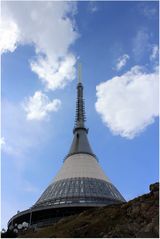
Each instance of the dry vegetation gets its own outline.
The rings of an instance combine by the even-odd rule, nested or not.
[[[99,237],[120,237],[118,238],[127,237],[141,237],[148,238],[146,237],[158,238],[159,236],[159,184],[158,183],[150,185],[150,193],[144,195],[134,199],[126,203],[116,205],[112,205],[101,208],[97,208],[85,211],[77,215],[68,217],[61,220],[55,224],[51,226],[39,229],[27,231],[26,235],[19,235],[19,237],[23,237],[34,238],[34,237],[41,238],[45,237],[52,238],[58,237],[59,238],[69,237],[72,238],[80,237],[81,238],[86,237],[90,238]]]

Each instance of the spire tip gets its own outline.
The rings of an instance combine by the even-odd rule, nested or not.
[[[78,64],[78,83],[82,83],[82,67],[80,61]]]

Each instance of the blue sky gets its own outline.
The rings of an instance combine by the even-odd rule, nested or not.
[[[1,163],[2,185],[2,227],[6,227],[8,219],[19,210],[23,210],[33,205],[60,168],[72,142],[72,130],[74,125],[76,90],[76,64],[79,60],[82,64],[82,76],[83,80],[87,120],[86,125],[89,129],[89,139],[94,152],[97,156],[104,171],[113,183],[127,200],[148,192],[149,184],[158,181],[158,32],[158,2],[128,2],[63,2],[59,3],[51,2],[7,2],[2,4],[2,32],[3,36],[0,43],[2,54],[1,72],[2,76],[2,159]]]

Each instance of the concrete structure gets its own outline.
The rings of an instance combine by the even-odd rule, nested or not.
[[[51,183],[43,193],[36,203],[31,208],[16,215],[9,221],[9,226],[22,223],[25,221],[32,225],[44,226],[45,224],[49,224],[65,216],[80,212],[86,209],[94,207],[117,203],[125,201],[123,197],[102,170],[96,157],[92,150],[87,137],[88,130],[85,126],[85,115],[83,95],[83,85],[79,80],[77,87],[77,98],[76,113],[75,126],[73,130],[74,137],[69,151],[60,170]]]

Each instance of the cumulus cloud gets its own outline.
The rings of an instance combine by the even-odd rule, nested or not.
[[[14,51],[18,45],[31,44],[35,49],[35,57],[31,61],[31,68],[46,85],[46,88],[53,90],[59,87],[60,88],[68,82],[68,79],[73,80],[75,76],[75,72],[74,65],[76,61],[76,57],[70,52],[70,46],[74,43],[78,36],[73,15],[76,13],[76,4],[73,2],[67,2],[63,1],[59,2],[49,1],[51,2],[37,1],[31,1],[13,2],[2,2],[2,21],[1,23],[2,27],[1,31],[3,36],[0,41],[1,52]],[[65,72],[67,76],[63,76]],[[49,73],[45,73],[48,71],[49,69]]]
[[[48,97],[40,91],[36,91],[34,95],[33,96],[26,99],[23,105],[23,107],[27,114],[27,119],[30,120],[43,120],[47,118],[49,112],[57,112],[61,105],[61,101],[59,99],[55,99],[51,101],[50,101]]]
[[[3,53],[7,52],[8,51],[12,52],[16,49],[18,40],[19,38],[19,31],[17,26],[13,21],[9,19],[5,19],[5,20],[2,21],[1,19],[0,24],[0,33],[1,37],[0,44],[0,52]]]
[[[152,49],[152,52],[150,56],[150,60],[155,60],[158,56],[159,50],[157,45],[154,45]]]
[[[141,66],[134,66],[129,71],[124,74],[120,76],[116,76],[109,80],[100,84],[96,87],[97,93],[97,100],[95,106],[97,112],[101,115],[102,119],[105,124],[114,134],[131,139],[133,138],[147,127],[148,125],[153,123],[156,116],[158,116],[158,72],[157,68],[153,73],[146,73]]]
[[[74,66],[76,62],[75,57],[72,55],[67,55],[63,60],[58,62],[54,65],[52,63],[54,62],[50,62],[49,59],[42,58],[40,57],[37,62],[31,62],[31,68],[33,72],[37,73],[39,77],[45,85],[46,87],[46,89],[54,90],[60,88],[64,88],[67,84],[69,82],[73,80],[75,76],[75,70]]]
[[[126,64],[129,58],[130,58],[129,55],[125,54],[123,55],[122,56],[118,58],[116,66],[116,70],[118,71],[122,69]]]

